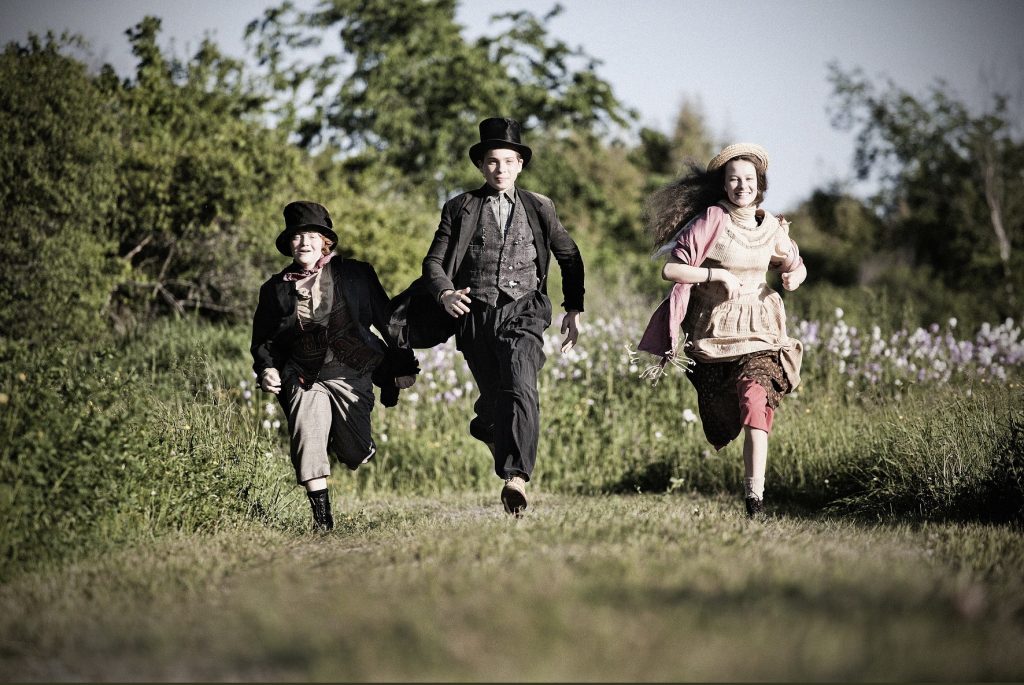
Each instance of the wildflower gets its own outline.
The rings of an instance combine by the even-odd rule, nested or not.
[[[685,408],[682,413],[682,417],[685,422],[690,423],[696,421],[697,417],[695,413],[689,408]]]
[[[268,402],[264,408],[265,412],[268,417],[273,417],[276,413],[276,406],[272,403]]]
[[[281,424],[279,420],[276,419],[272,421],[272,427],[275,431],[276,430],[280,428]]]
[[[951,329],[956,327],[958,322],[957,318],[953,317],[951,317],[948,321],[948,325]]]
[[[262,426],[264,429],[269,431],[271,428],[271,424],[270,420],[266,419],[265,418],[262,422]]]
[[[249,387],[248,386],[248,381],[242,379],[239,383],[239,387],[244,390]]]
[[[9,401],[9,397],[8,394],[4,393],[0,393],[0,405],[7,405]]]
[[[659,440],[661,440],[663,437],[663,433],[660,431],[656,431],[655,434],[655,438]]]
[[[842,319],[844,315],[844,312],[842,308],[838,307],[835,310],[835,317],[838,319]]]
[[[252,392],[246,389],[243,393],[243,398],[247,400],[251,399],[252,395]]]
[[[380,439],[382,443],[384,443],[388,442],[388,437],[387,433],[381,433],[380,435]]]

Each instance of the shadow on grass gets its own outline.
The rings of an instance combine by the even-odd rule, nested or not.
[[[868,468],[855,465],[845,472],[831,474],[825,487],[809,487],[783,482],[770,483],[766,499],[774,513],[800,518],[843,517],[865,522],[925,522],[967,522],[1024,525],[1024,433],[1014,433],[1012,440],[977,477],[946,488],[938,488],[927,478],[878,478],[883,461]],[[676,477],[678,465],[671,461],[663,460],[639,465],[602,489],[606,494],[665,493],[678,490],[680,484]],[[705,495],[740,494],[742,485],[731,488],[721,483],[719,478],[701,478],[699,472],[686,486],[686,491]]]

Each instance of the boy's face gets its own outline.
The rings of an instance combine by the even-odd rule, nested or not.
[[[523,167],[522,157],[517,151],[506,149],[496,149],[485,152],[479,167],[488,185],[499,191],[503,191],[513,187],[517,178]]]

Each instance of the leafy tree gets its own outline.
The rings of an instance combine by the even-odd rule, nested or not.
[[[718,146],[706,123],[700,100],[685,98],[680,106],[671,132],[667,133],[646,127],[639,130],[639,144],[631,153],[630,160],[649,174],[647,185],[650,192],[688,171],[690,165],[702,166],[714,156]]]
[[[830,74],[835,104],[832,111],[834,127],[857,131],[855,166],[859,178],[877,177],[882,188],[873,200],[889,227],[887,236],[894,245],[910,247],[918,264],[930,266],[949,287],[965,290],[989,290],[995,294],[995,304],[1002,314],[1012,314],[1023,283],[1020,245],[1024,234],[1024,144],[1014,134],[1014,118],[1010,115],[1007,96],[995,94],[989,111],[976,116],[940,81],[923,97],[916,97],[889,82],[879,90],[858,70],[846,72],[833,63]]]
[[[0,213],[4,221],[0,237],[0,338],[40,342],[57,339],[78,340],[99,336],[111,292],[124,273],[109,222],[116,208],[118,169],[122,160],[113,100],[87,72],[83,64],[63,53],[80,43],[67,35],[57,38],[51,34],[45,37],[31,36],[24,45],[9,43],[0,56],[0,128],[6,149],[0,157]]]
[[[126,32],[138,61],[134,80],[108,84],[119,106],[120,133],[127,146],[119,177],[120,192],[114,222],[120,255],[131,265],[131,277],[121,282],[118,292],[119,314],[124,317],[168,311],[180,314],[191,309],[209,314],[246,315],[260,280],[271,266],[273,237],[280,228],[280,208],[298,192],[313,195],[314,177],[301,152],[288,143],[286,134],[268,127],[262,118],[265,99],[257,85],[247,80],[241,63],[222,56],[213,44],[205,41],[192,59],[184,63],[164,56],[156,44],[161,20],[150,16]]]
[[[596,74],[597,61],[548,35],[543,22],[560,11],[558,6],[542,19],[522,11],[495,16],[506,27],[498,35],[467,42],[455,20],[456,0],[332,0],[309,12],[298,12],[289,1],[266,12],[263,18],[250,24],[247,33],[254,40],[256,53],[273,83],[285,91],[280,119],[293,125],[300,145],[311,149],[323,144],[343,153],[350,168],[361,170],[372,167],[397,185],[443,195],[477,183],[479,178],[466,162],[466,151],[477,139],[477,123],[488,116],[505,115],[521,120],[532,145],[544,137],[573,132],[595,133],[626,122],[628,116],[607,83]],[[309,47],[322,44],[326,34],[333,29],[341,39],[340,51],[311,64],[296,54]],[[305,111],[294,103],[311,102]]]
[[[866,203],[850,195],[838,186],[817,189],[788,217],[796,228],[794,234],[800,246],[801,254],[816,282],[824,280],[840,286],[870,285],[877,276],[875,265],[892,265],[894,254],[883,223]]]

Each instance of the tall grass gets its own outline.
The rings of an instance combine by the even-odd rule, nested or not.
[[[3,348],[2,405],[0,409],[0,430],[6,438],[0,446],[0,578],[22,569],[84,553],[100,552],[112,545],[173,530],[192,531],[216,528],[224,523],[276,510],[275,483],[281,478],[274,459],[276,444],[259,426],[255,416],[226,384],[237,375],[237,361],[217,370],[203,349],[238,360],[241,331],[165,323],[155,326],[144,338],[126,341],[120,348],[47,350],[45,357],[26,346],[10,344]]]
[[[0,578],[51,561],[166,532],[208,530],[249,518],[286,531],[304,528],[305,505],[288,464],[285,429],[274,398],[254,388],[247,348],[249,330],[183,321],[161,322],[113,346],[41,351],[8,342],[0,346],[0,521]],[[806,339],[804,385],[782,403],[769,449],[767,496],[778,505],[878,517],[1020,519],[1023,502],[1020,329],[1011,321],[967,333],[950,321],[929,329],[889,330],[835,311],[832,320],[791,324]],[[587,315],[578,348],[561,356],[556,323],[544,340],[548,359],[540,380],[542,428],[535,489],[570,494],[656,492],[740,493],[743,477],[739,442],[715,453],[703,438],[693,389],[681,373],[668,374],[656,387],[642,381],[629,347],[639,338],[644,311],[632,306],[633,317]],[[475,390],[464,362],[450,344],[420,353],[423,374],[395,408],[373,410],[378,458],[353,474],[338,468],[329,485],[340,497],[494,490],[496,482],[487,450],[467,434]]]

